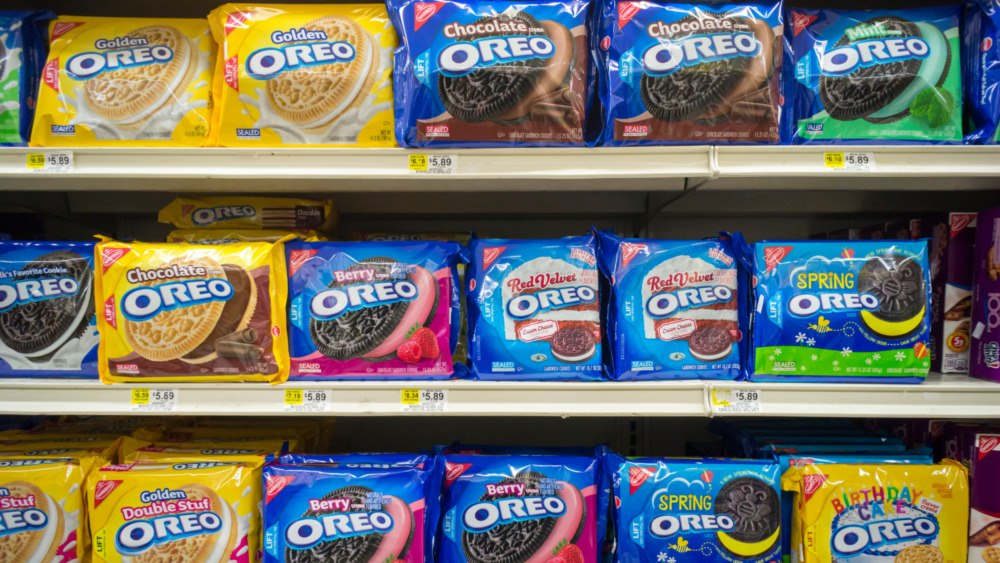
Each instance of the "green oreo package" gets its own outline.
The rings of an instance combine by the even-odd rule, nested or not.
[[[800,144],[818,143],[829,144],[915,142],[934,144],[958,143],[962,141],[962,92],[960,42],[960,8],[955,5],[920,9],[859,11],[795,9],[791,11],[792,45],[795,67],[793,142]]]

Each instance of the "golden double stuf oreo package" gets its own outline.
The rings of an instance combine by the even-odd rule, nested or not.
[[[172,224],[179,229],[203,230],[215,230],[219,232],[219,236],[233,238],[227,233],[236,230],[316,230],[325,231],[336,227],[337,215],[331,200],[318,201],[295,198],[267,197],[185,197],[177,198],[159,211],[158,222]]]
[[[226,4],[211,12],[209,19],[214,37],[221,46],[213,90],[216,102],[213,117],[218,127],[211,137],[220,146],[333,146],[394,147],[392,78],[393,52],[398,42],[384,5],[363,4],[311,5]]]
[[[123,243],[108,240],[97,246],[98,327],[101,333],[99,368],[104,382],[143,381],[281,381],[287,376],[288,362],[284,314],[287,285],[282,243],[236,243],[219,246],[159,243]]]
[[[199,147],[207,143],[211,116],[211,87],[216,48],[205,19],[123,18],[62,16],[50,25],[50,53],[43,72],[31,140],[32,146],[168,146]]]

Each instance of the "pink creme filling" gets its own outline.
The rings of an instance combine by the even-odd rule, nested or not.
[[[376,552],[369,561],[373,563],[381,563],[387,561],[393,561],[399,558],[399,554],[406,546],[412,526],[412,516],[409,506],[401,500],[395,497],[389,497],[392,501],[384,509],[393,520],[393,528],[385,534]]]
[[[418,287],[418,297],[409,303],[403,318],[390,335],[377,347],[364,357],[381,357],[395,352],[407,339],[407,332],[415,325],[422,326],[427,320],[435,302],[437,293],[437,281],[433,274],[425,268],[417,266],[409,279]]]
[[[558,518],[552,532],[542,545],[525,563],[545,563],[554,556],[554,552],[560,543],[565,540],[568,544],[572,540],[578,529],[582,524],[582,517],[584,509],[584,500],[579,490],[570,483],[559,481],[563,488],[557,492],[557,496],[566,503],[566,512]]]

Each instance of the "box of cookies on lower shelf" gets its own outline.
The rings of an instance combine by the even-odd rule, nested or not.
[[[979,212],[977,220],[977,233],[975,251],[971,322],[972,327],[970,357],[970,376],[1000,382],[1000,207]]]

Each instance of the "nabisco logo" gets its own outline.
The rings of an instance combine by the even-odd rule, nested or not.
[[[444,3],[440,2],[433,3],[415,3],[415,13],[414,18],[415,22],[414,27],[415,31],[419,30],[434,14],[444,6]]]
[[[781,246],[777,247],[764,247],[764,256],[766,267],[766,272],[769,273],[784,257],[788,255],[793,248],[792,246]]]
[[[633,2],[621,2],[618,7],[618,24],[620,29],[632,19],[641,9],[639,3]]]
[[[951,227],[950,237],[952,238],[975,221],[976,214],[962,214],[956,213],[951,215],[950,220],[950,229]]]
[[[710,258],[717,260],[721,262],[727,266],[731,266],[735,260],[724,251],[720,248],[711,248],[708,253]]]
[[[817,475],[805,475],[803,482],[806,501],[809,500],[814,493],[828,480],[826,475],[819,474]]]
[[[634,466],[629,468],[630,495],[635,493],[636,490],[641,487],[646,480],[653,475],[653,471],[651,469],[643,467],[636,467]]]
[[[445,481],[446,487],[450,486],[457,479],[471,466],[471,463],[462,464],[446,462]]]
[[[799,12],[793,12],[793,24],[794,28],[793,37],[795,37],[808,26],[819,17],[815,15],[809,15]]]
[[[233,30],[241,28],[246,28],[246,22],[251,19],[254,12],[234,12],[229,14],[224,25],[225,34],[228,36]]]
[[[601,41],[600,44],[601,48],[606,51],[609,49],[611,40],[609,36],[605,36]]]
[[[993,44],[993,42],[992,38],[986,37],[988,38],[983,39],[981,43],[981,52],[985,52],[989,51]]]
[[[123,481],[119,480],[110,480],[106,481],[101,481],[96,484],[94,491],[94,508],[97,508],[105,498],[113,492]]]
[[[103,272],[106,273],[109,268],[128,252],[128,250],[124,248],[106,248],[102,250],[102,262]]]
[[[318,252],[318,249],[309,249],[305,250],[295,250],[290,253],[290,275],[294,275],[306,262]]]
[[[623,130],[623,136],[628,137],[644,137],[648,135],[649,127],[645,124],[635,125],[637,124],[625,124]]]
[[[483,268],[485,269],[489,267],[500,255],[507,247],[491,247],[489,248],[483,248]]]
[[[224,62],[224,76],[226,84],[235,90],[239,92],[238,69],[238,56],[235,55]]]
[[[73,29],[84,24],[81,22],[56,22],[53,26],[50,40],[54,40]]]
[[[43,79],[46,84],[56,92],[60,92],[59,77],[59,61],[58,57],[48,62],[45,66],[43,72]]]
[[[985,456],[1000,446],[1000,435],[984,435],[978,437],[978,460],[982,460]]]
[[[641,252],[647,250],[647,245],[642,243],[623,243],[621,244],[622,254],[622,268],[627,267],[630,262]]]
[[[289,484],[294,480],[294,476],[268,476],[266,480],[266,493],[265,504],[269,503],[273,498],[275,496]]]

